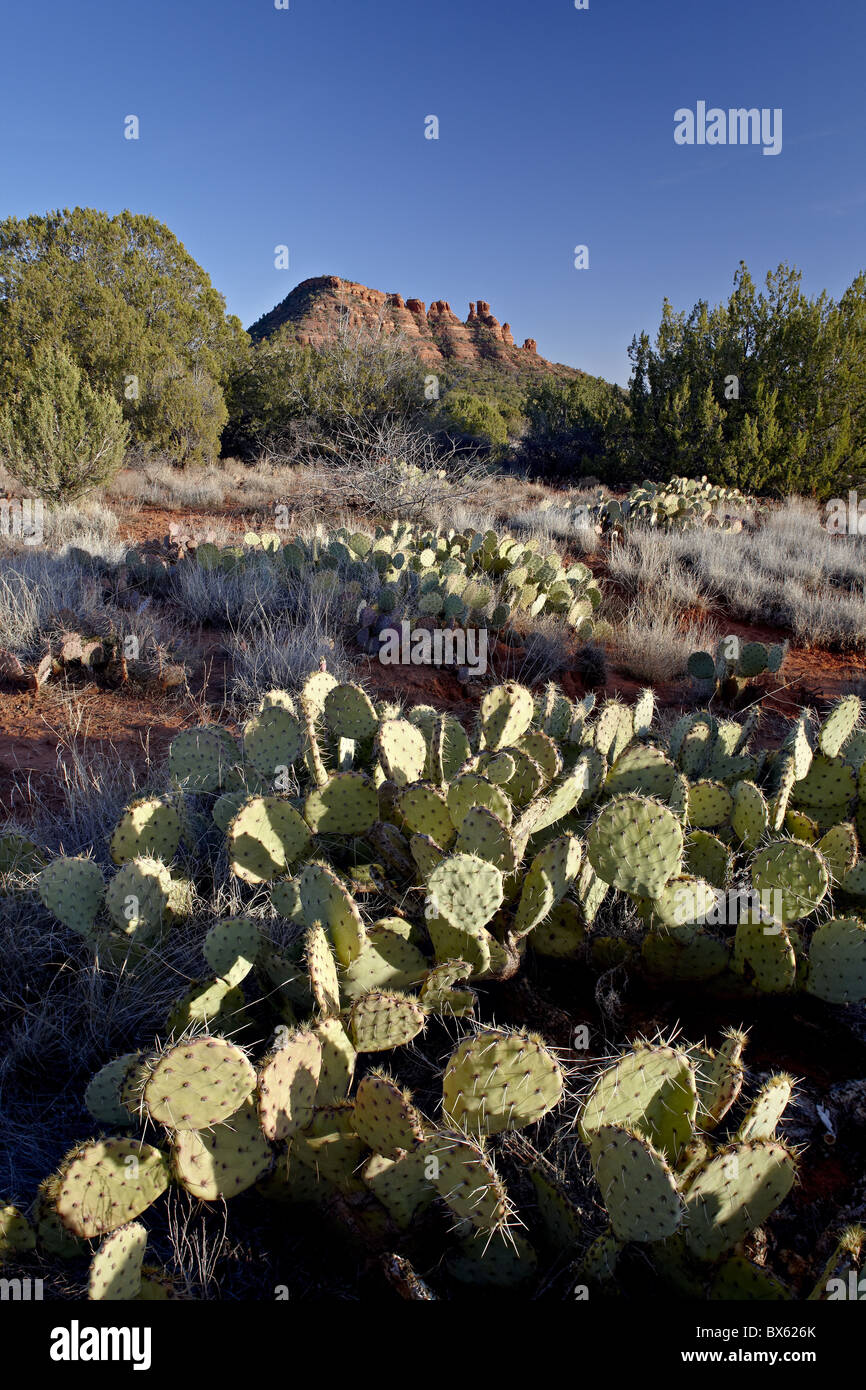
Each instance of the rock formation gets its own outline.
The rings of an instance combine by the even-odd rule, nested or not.
[[[398,333],[423,362],[432,365],[471,366],[492,365],[513,373],[554,373],[561,376],[583,375],[576,369],[548,362],[538,355],[536,339],[527,338],[521,348],[516,347],[509,322],[500,324],[487,300],[470,301],[468,318],[463,322],[452,310],[449,301],[435,299],[427,310],[423,301],[393,293],[386,293],[334,276],[321,276],[301,282],[284,300],[249,329],[255,342],[284,329],[301,342],[318,347],[333,338],[342,325],[350,332]]]

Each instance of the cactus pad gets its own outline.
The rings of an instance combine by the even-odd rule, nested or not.
[[[62,923],[77,934],[86,936],[94,925],[104,894],[104,882],[100,868],[91,860],[83,858],[59,858],[42,869],[39,879],[40,897],[45,907]]]
[[[442,861],[433,871],[428,880],[428,916],[442,916],[453,926],[461,930],[472,932],[484,927],[492,918],[501,905],[503,898],[502,874],[495,866],[473,855],[455,853]]]
[[[360,835],[370,830],[379,818],[379,804],[376,789],[372,781],[366,774],[358,772],[342,772],[332,776],[308,795],[304,808],[304,816],[311,829],[318,834]]]
[[[363,996],[354,1003],[350,1016],[351,1037],[357,1052],[370,1052],[390,1050],[408,1043],[424,1029],[425,1014],[415,999],[395,991],[374,990]]]
[[[227,840],[229,860],[233,873],[247,883],[256,884],[268,881],[287,872],[291,865],[307,852],[311,839],[308,826],[289,802],[276,797],[252,797],[243,804],[229,825]]]
[[[244,1052],[232,1043],[217,1037],[202,1036],[176,1044],[158,1056],[151,1068],[142,1093],[143,1106],[150,1119],[171,1129],[202,1129],[225,1121],[236,1112],[256,1086],[256,1073]]]
[[[255,1102],[248,1097],[229,1119],[204,1131],[180,1130],[173,1137],[173,1165],[175,1176],[185,1189],[200,1200],[213,1201],[234,1196],[250,1187],[267,1172],[271,1164],[271,1152],[266,1138],[260,1128]]]
[[[134,1222],[114,1230],[102,1243],[91,1262],[88,1280],[88,1299],[98,1301],[128,1301],[136,1299],[141,1289],[141,1271],[147,1240],[147,1231],[140,1223]]]
[[[448,1123],[474,1133],[492,1135],[507,1129],[520,1129],[536,1122],[560,1101],[564,1083],[562,1071],[553,1053],[534,1035],[486,1029],[462,1041],[447,1063],[443,1077],[443,1107]]]
[[[685,1210],[674,1175],[663,1154],[639,1134],[619,1126],[604,1125],[594,1135],[595,1172],[614,1235],[620,1240],[650,1242],[665,1239],[674,1234],[682,1222]]]
[[[685,1235],[688,1248],[700,1258],[714,1260],[737,1244],[751,1231],[763,1224],[789,1192],[795,1180],[796,1168],[793,1156],[783,1145],[774,1141],[756,1140],[743,1143],[734,1143],[721,1150],[698,1171],[686,1194],[687,1220]]]
[[[90,1143],[75,1150],[64,1160],[57,1175],[55,1205],[57,1213],[66,1228],[77,1236],[90,1239],[115,1230],[133,1220],[155,1202],[169,1185],[170,1176],[167,1160],[159,1150],[138,1140],[111,1138]]]
[[[169,864],[177,851],[181,834],[181,819],[171,802],[161,797],[142,797],[131,803],[113,832],[110,844],[110,855],[116,866],[136,857],[152,857]]]
[[[611,801],[601,812],[587,834],[587,854],[593,868],[603,881],[617,888],[646,897],[656,897],[669,879],[679,872],[683,850],[683,833],[681,824],[673,812],[659,803],[632,795],[627,795]]]

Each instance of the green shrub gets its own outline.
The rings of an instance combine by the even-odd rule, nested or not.
[[[482,441],[494,448],[502,447],[508,442],[508,431],[506,421],[494,401],[464,389],[449,391],[443,402],[443,410],[449,424],[469,438]]]
[[[106,393],[93,389],[68,352],[45,344],[35,349],[29,368],[18,376],[18,388],[0,412],[0,452],[11,474],[26,487],[35,490],[47,501],[72,501],[93,488],[109,481],[121,465],[129,435],[119,403]]]

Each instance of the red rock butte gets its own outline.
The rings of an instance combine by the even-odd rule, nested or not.
[[[352,331],[401,335],[407,346],[426,364],[456,367],[489,364],[514,373],[554,373],[558,375],[580,376],[585,374],[565,365],[551,363],[539,355],[535,338],[526,338],[521,348],[515,343],[509,322],[501,323],[493,314],[488,300],[470,301],[468,317],[462,321],[446,300],[434,300],[427,309],[423,301],[377,290],[334,276],[321,276],[302,281],[282,302],[256,322],[248,331],[256,342],[286,328],[297,341],[318,348],[334,338],[343,322]]]

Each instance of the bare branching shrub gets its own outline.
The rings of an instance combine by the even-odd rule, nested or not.
[[[452,443],[444,446],[423,427],[402,416],[390,416],[383,419],[346,419],[335,431],[330,440],[311,445],[303,461],[327,468],[326,483],[332,504],[345,506],[363,515],[435,522],[444,509],[475,500],[488,469],[476,453],[467,453]]]

